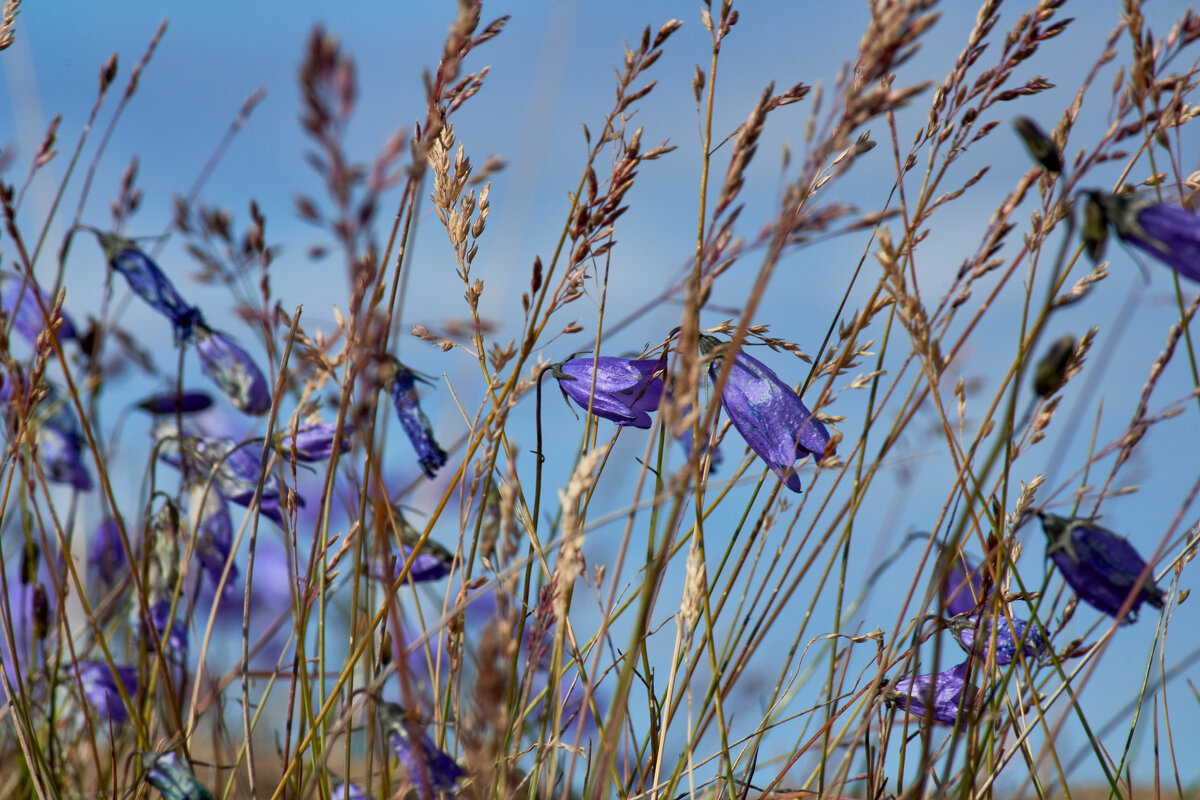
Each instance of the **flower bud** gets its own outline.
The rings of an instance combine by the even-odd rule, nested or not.
[[[1076,339],[1070,335],[1065,335],[1053,343],[1036,365],[1034,373],[1033,387],[1036,394],[1040,397],[1048,397],[1058,390],[1066,382],[1066,373],[1076,348]]]
[[[1031,157],[1047,170],[1052,173],[1061,173],[1063,164],[1060,153],[1053,141],[1031,118],[1022,116],[1015,119],[1013,125],[1016,132],[1022,140]]]

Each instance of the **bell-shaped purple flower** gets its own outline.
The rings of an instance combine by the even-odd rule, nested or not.
[[[739,351],[734,357],[734,364],[721,394],[721,403],[737,430],[750,447],[793,492],[802,490],[799,476],[793,465],[796,460],[811,454],[818,461],[824,454],[830,438],[824,425],[813,416],[795,391],[761,362]],[[706,356],[723,343],[711,336],[700,336],[700,350]],[[715,358],[708,369],[714,385],[722,371],[721,358]]]
[[[1069,519],[1039,512],[1044,531],[1048,538],[1046,556],[1053,560],[1065,580],[1080,598],[1102,612],[1114,617],[1118,615],[1122,606],[1132,597],[1129,613],[1121,620],[1121,624],[1132,624],[1143,602],[1161,610],[1165,601],[1164,592],[1154,583],[1153,574],[1149,573],[1135,592],[1135,586],[1148,565],[1127,539],[1096,525],[1093,520],[1080,518]]]
[[[195,556],[205,574],[214,587],[218,586],[232,549],[233,535],[232,520],[226,500],[216,488],[197,480],[188,489],[188,510],[191,528],[195,533]],[[235,588],[233,582],[239,575],[237,567],[232,565],[226,587],[227,594]]]
[[[951,618],[950,630],[955,639],[964,650],[986,661],[990,659],[989,651],[991,647],[993,626],[995,629],[995,665],[1006,666],[1016,659],[1018,649],[1023,653],[1025,660],[1040,661],[1048,654],[1048,647],[1037,626],[1031,625],[1024,620],[1014,617],[1011,624],[1002,615],[994,627],[992,618],[975,614],[964,614]]]
[[[586,411],[590,408],[593,415],[624,425],[645,429],[651,426],[650,413],[658,409],[664,389],[661,373],[665,363],[660,359],[630,359],[608,356],[570,358],[552,367],[552,372],[564,394]]]
[[[1091,191],[1088,196],[1089,217],[1110,225],[1121,240],[1145,252],[1183,276],[1195,281],[1200,281],[1200,216],[1174,205],[1156,203],[1148,198],[1129,195],[1120,195]],[[1089,252],[1096,261],[1103,255],[1103,233],[1094,230],[1089,245]],[[1089,240],[1085,225],[1085,241]]]
[[[196,344],[202,370],[241,412],[253,415],[265,414],[271,407],[271,391],[264,376],[251,356],[227,335],[219,331],[214,331],[201,323],[196,326]]]
[[[36,343],[38,337],[45,328],[45,322],[37,296],[41,297],[41,303],[49,312],[55,303],[39,287],[20,277],[4,273],[0,278],[0,307],[10,319],[13,328],[23,337],[32,343]],[[63,311],[61,315],[61,324],[58,330],[59,339],[63,341],[76,338],[76,329],[71,318]]]
[[[152,415],[159,416],[169,416],[193,414],[206,410],[213,405],[213,400],[207,393],[195,391],[171,392],[150,396],[138,403],[138,408]]]
[[[96,528],[89,544],[89,562],[95,569],[102,583],[106,586],[111,586],[126,569],[128,563],[116,520],[107,516]]]
[[[159,642],[163,643],[165,657],[168,663],[177,667],[182,667],[186,664],[188,649],[188,636],[187,623],[180,613],[186,600],[181,598],[176,610],[177,615],[173,622],[170,618],[171,598],[155,601],[151,601],[149,607],[150,618]],[[140,606],[135,600],[130,607],[133,615],[140,615]]]
[[[433,539],[427,539],[417,554],[407,575],[407,579],[415,583],[436,581],[448,576],[451,572],[455,555]],[[412,527],[397,510],[396,517],[401,543],[400,549],[395,558],[394,568],[380,576],[393,581],[398,578],[420,539],[421,532]]]
[[[111,268],[125,277],[131,290],[158,312],[167,318],[173,326],[176,344],[191,340],[197,326],[203,324],[203,316],[198,308],[187,303],[155,262],[135,246],[133,242],[117,235],[95,231],[98,239]]]
[[[114,725],[126,722],[129,716],[118,688],[117,679],[123,684],[127,695],[132,699],[136,697],[138,684],[136,667],[116,665],[116,677],[105,661],[85,661],[79,663],[77,670],[86,700],[97,712],[102,719],[107,719]]]
[[[39,421],[36,438],[47,481],[68,484],[81,491],[90,491],[94,485],[87,468],[83,463],[85,443],[84,435],[74,411],[56,391],[49,387],[39,409],[39,415],[46,414]]]
[[[159,790],[165,800],[212,800],[212,793],[195,776],[190,766],[184,758],[175,752],[158,753],[148,752],[141,756],[147,782]]]
[[[942,557],[938,563],[937,569],[942,578],[940,589],[941,603],[948,615],[955,616],[974,611],[983,599],[983,581],[984,573],[981,565],[977,565],[964,554],[957,553],[947,548],[942,550]]]
[[[293,453],[297,461],[310,463],[324,461],[330,458],[335,448],[336,423],[315,421],[301,424],[294,431],[290,426],[276,434],[277,447],[289,458]],[[342,454],[351,448],[349,439],[344,432],[337,449]]]
[[[418,455],[420,465],[425,475],[431,480],[447,460],[447,455],[435,441],[431,423],[420,407],[415,385],[417,380],[416,373],[392,357],[388,363],[388,368],[391,373],[389,391],[397,416],[407,436]]]
[[[465,771],[450,755],[439,749],[428,734],[422,732],[414,739],[413,734],[419,726],[408,718],[403,708],[395,703],[380,701],[377,705],[377,713],[390,747],[404,766],[419,796],[426,799],[456,790],[457,780],[465,775]]]
[[[882,693],[885,700],[917,717],[952,725],[959,719],[960,709],[967,714],[971,713],[977,690],[967,682],[969,662],[965,662],[942,672],[891,681]]]

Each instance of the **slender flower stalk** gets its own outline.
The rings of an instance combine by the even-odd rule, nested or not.
[[[830,438],[825,426],[813,416],[795,391],[761,362],[739,351],[734,357],[734,364],[721,394],[721,403],[737,430],[750,447],[793,492],[802,490],[799,476],[793,465],[796,460],[810,455],[819,460],[824,454]],[[705,356],[710,355],[723,343],[711,336],[700,336],[700,349]],[[710,379],[715,383],[719,378],[722,356],[715,356],[709,366]]]
[[[1129,613],[1121,620],[1121,624],[1131,624],[1136,621],[1137,613],[1143,603],[1162,609],[1166,595],[1155,583],[1151,572],[1139,586],[1138,581],[1147,570],[1147,563],[1127,539],[1096,525],[1092,519],[1066,518],[1044,513],[1038,513],[1048,540],[1046,555],[1055,563],[1063,577],[1080,598],[1105,614],[1116,617],[1126,602],[1130,602]]]
[[[418,379],[417,374],[394,358],[390,358],[387,365],[389,392],[398,418],[418,457],[420,465],[427,478],[434,478],[438,470],[446,463],[447,455],[436,442],[430,421],[421,408],[415,387]]]
[[[564,394],[586,411],[590,409],[593,415],[624,425],[645,429],[651,426],[650,413],[658,409],[664,389],[661,373],[665,362],[659,359],[628,359],[609,356],[594,357],[589,356],[570,359],[550,367]]]

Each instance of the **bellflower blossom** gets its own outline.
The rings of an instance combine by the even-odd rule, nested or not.
[[[0,306],[10,319],[12,328],[31,343],[36,343],[38,337],[45,328],[45,321],[35,293],[41,298],[41,303],[49,311],[54,307],[54,301],[43,292],[39,287],[20,277],[4,273],[0,278]],[[63,341],[77,338],[76,327],[64,310],[60,315],[61,323],[58,329],[58,338]]]
[[[983,569],[964,554],[960,556],[949,549],[943,549],[938,569],[944,571],[940,590],[941,602],[947,614],[954,616],[974,611],[984,598],[983,593]]]
[[[161,792],[164,800],[212,800],[212,793],[198,781],[186,760],[176,752],[157,753],[149,752],[143,754],[142,761],[147,781]]]
[[[1200,282],[1200,217],[1178,206],[1157,203],[1145,197],[1089,191],[1085,213],[1084,240],[1094,261],[1102,258],[1108,225],[1111,225],[1117,236],[1124,242],[1140,249],[1185,277]]]
[[[1040,662],[1048,653],[1048,647],[1038,628],[1022,619],[1014,617],[1010,626],[1006,618],[1000,617],[995,636],[995,665],[1004,667],[1015,660],[1018,649],[1017,642],[1021,643],[1020,650],[1026,659]],[[993,619],[974,614],[965,614],[953,617],[950,621],[950,631],[960,646],[968,653],[974,653],[985,661],[989,659],[992,639]]]
[[[95,569],[102,583],[110,587],[127,568],[128,563],[116,520],[106,516],[96,528],[89,544],[89,562]]]
[[[150,617],[159,641],[163,643],[167,662],[177,667],[186,665],[188,649],[188,635],[187,624],[180,613],[187,600],[181,597],[177,609],[177,615],[174,621],[170,620],[171,602],[170,598],[150,603]],[[133,609],[135,613],[139,612],[139,607],[135,602]]]
[[[111,268],[125,277],[131,290],[140,297],[155,310],[167,318],[172,324],[177,345],[191,340],[198,325],[203,325],[203,316],[198,308],[187,303],[155,262],[139,249],[132,241],[117,235],[94,231]]]
[[[227,335],[219,331],[214,331],[201,322],[195,326],[197,352],[200,358],[202,370],[241,412],[252,415],[264,415],[271,407],[271,390],[264,376],[251,356]]]
[[[195,391],[185,391],[177,393],[173,391],[148,397],[137,404],[138,408],[152,415],[161,416],[185,415],[199,412],[209,409],[213,404],[213,400],[207,393]]]
[[[454,559],[454,554],[432,539],[427,539],[416,556],[406,578],[414,583],[429,582],[439,580],[450,574]],[[396,556],[394,569],[379,576],[391,580],[396,579],[412,554],[420,538],[421,533],[408,523],[397,510],[395,513],[401,546]]]
[[[1038,513],[1048,540],[1046,555],[1053,560],[1066,581],[1081,599],[1102,612],[1115,617],[1132,594],[1129,613],[1121,620],[1121,624],[1132,624],[1143,602],[1161,610],[1165,600],[1164,592],[1155,584],[1153,574],[1149,573],[1134,595],[1134,586],[1148,565],[1127,539],[1096,525],[1091,519],[1075,518],[1068,519],[1049,514]]]
[[[77,669],[84,696],[89,704],[95,709],[102,719],[107,719],[113,724],[121,724],[127,721],[129,716],[117,685],[118,678],[131,699],[136,697],[138,684],[136,667],[116,665],[117,678],[105,661],[85,661],[79,663]]]
[[[81,491],[90,491],[93,487],[93,482],[83,460],[85,441],[82,430],[74,411],[62,397],[51,387],[47,387],[47,392],[38,411],[49,412],[40,419],[36,436],[38,449],[48,481],[69,484]]]
[[[800,478],[793,465],[796,460],[811,455],[819,461],[831,439],[824,425],[813,416],[795,391],[761,362],[739,351],[734,357],[734,364],[721,394],[721,403],[737,430],[750,447],[793,492],[801,491]],[[705,355],[712,353],[722,342],[711,336],[700,336],[700,350]],[[722,369],[722,358],[715,358],[709,366],[710,379],[716,384]]]
[[[969,662],[965,662],[942,672],[892,681],[885,688],[883,696],[885,700],[915,716],[951,725],[958,720],[960,707],[969,714],[977,690],[967,682]]]
[[[195,532],[195,557],[213,586],[218,587],[232,548],[233,534],[232,520],[226,500],[217,489],[201,481],[195,481],[188,488],[188,506],[190,529]],[[235,590],[234,581],[239,575],[238,568],[233,564],[225,589],[227,595]]]
[[[239,445],[231,439],[223,437],[209,437],[186,434],[180,436],[174,423],[161,421],[152,432],[158,443],[159,458],[177,469],[184,469],[185,461],[189,470],[194,471],[205,481],[213,474],[213,486],[230,502],[248,508],[258,485],[260,474],[260,451],[257,445]],[[263,515],[281,525],[283,520],[282,504],[283,495],[278,476],[272,473],[264,477],[259,509]],[[304,506],[304,498],[296,496],[298,506]]]
[[[446,463],[447,455],[435,441],[430,421],[421,409],[415,387],[418,378],[414,372],[393,357],[388,363],[392,372],[389,384],[389,392],[398,418],[406,434],[417,453],[421,467],[427,478],[434,478],[438,469]]]
[[[564,394],[586,411],[590,408],[593,415],[624,425],[645,429],[651,426],[650,412],[657,410],[664,390],[661,374],[664,364],[662,359],[630,359],[608,356],[593,357],[588,356],[569,359],[550,368]]]
[[[380,701],[377,705],[377,714],[390,747],[404,766],[420,798],[427,798],[455,791],[458,779],[466,774],[464,769],[448,754],[438,748],[430,736],[422,731],[418,741],[414,741],[410,733],[410,723],[403,708],[395,703]]]
[[[288,457],[294,453],[297,461],[309,463],[324,461],[330,458],[335,448],[336,423],[313,421],[300,424],[294,432],[290,425],[276,434],[275,441],[280,450]],[[350,449],[350,440],[344,432],[337,449],[340,453],[344,453]]]

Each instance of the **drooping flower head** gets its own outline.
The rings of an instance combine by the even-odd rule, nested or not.
[[[1161,610],[1165,600],[1164,592],[1155,584],[1152,574],[1134,591],[1139,578],[1148,565],[1127,539],[1098,526],[1092,519],[1059,517],[1051,514],[1039,513],[1044,531],[1048,539],[1046,554],[1057,566],[1064,579],[1082,600],[1104,613],[1116,617],[1124,604],[1132,597],[1129,613],[1121,620],[1121,624],[1132,624],[1143,602]]]
[[[447,455],[436,442],[430,421],[421,408],[416,390],[417,374],[394,358],[390,358],[385,364],[383,376],[388,383],[389,391],[397,416],[407,436],[418,455],[420,465],[425,475],[431,479],[435,477],[438,470],[446,463]]]
[[[202,370],[241,412],[252,415],[265,414],[271,407],[271,391],[264,376],[251,356],[230,337],[219,331],[215,331],[201,323],[196,326],[196,345]]]
[[[172,392],[174,391],[148,397],[138,403],[137,407],[151,415],[160,416],[186,415],[200,412],[208,409],[214,404],[211,396],[203,392],[194,391]]]
[[[1014,660],[1019,649],[1028,661],[1039,661],[1047,655],[1048,647],[1037,626],[1028,624],[1025,620],[1014,617],[1011,626],[1002,615],[997,626],[990,617],[973,614],[964,614],[953,617],[950,621],[950,631],[960,646],[968,653],[973,653],[986,661],[990,659],[992,629],[995,628],[995,665],[1006,666]]]
[[[82,491],[89,491],[94,487],[89,471],[83,462],[85,445],[84,434],[73,409],[64,397],[47,384],[47,391],[39,407],[36,439],[47,481],[68,484]]]
[[[665,363],[659,359],[630,359],[608,356],[593,357],[588,356],[569,359],[550,368],[564,394],[586,411],[590,408],[593,415],[624,425],[645,429],[651,426],[650,413],[658,409],[664,389],[661,373]]]
[[[917,717],[952,725],[959,719],[960,707],[966,715],[971,713],[978,690],[967,682],[969,662],[965,662],[942,672],[896,680],[888,683],[883,694],[883,699]]]
[[[309,421],[301,424],[294,430],[289,426],[276,434],[275,443],[280,450],[287,458],[294,454],[297,461],[311,463],[324,461],[330,458],[335,447],[336,424],[322,421]],[[337,448],[339,453],[344,453],[351,447],[349,438],[344,431]]]
[[[10,319],[12,328],[31,343],[36,343],[38,336],[46,327],[40,304],[50,311],[55,303],[37,286],[24,278],[4,273],[0,278],[0,307]],[[64,310],[61,314],[61,323],[58,329],[58,338],[63,341],[77,338],[76,329],[71,319]]]
[[[117,235],[94,231],[104,252],[110,267],[125,277],[131,290],[140,297],[155,310],[167,318],[172,324],[176,343],[180,344],[191,340],[197,326],[203,324],[203,317],[199,309],[186,302],[157,264],[144,253],[131,241]]]
[[[430,736],[422,731],[415,739],[410,731],[410,726],[417,727],[416,723],[410,720],[402,707],[392,702],[378,701],[377,712],[381,726],[391,748],[406,769],[419,797],[428,798],[454,791],[460,778],[466,774],[464,769],[448,754],[438,748]]]
[[[1092,259],[1098,261],[1103,255],[1108,225],[1122,241],[1140,249],[1185,277],[1200,282],[1200,217],[1178,206],[1157,203],[1145,197],[1088,191],[1085,207],[1084,242]]]
[[[812,454],[817,460],[823,456],[830,437],[824,425],[813,416],[795,391],[761,362],[739,351],[734,357],[734,363],[721,394],[721,403],[739,433],[751,448],[792,491],[799,492],[801,488],[799,476],[793,465],[796,460]],[[711,336],[700,336],[701,353],[709,355],[723,342]],[[715,384],[721,372],[722,357],[715,357],[709,367],[710,378]]]
[[[78,664],[77,670],[84,696],[89,704],[94,708],[102,720],[108,720],[114,725],[121,724],[127,721],[129,716],[117,684],[118,678],[131,699],[136,697],[138,684],[136,667],[116,665],[116,677],[105,661],[83,661]]]
[[[158,753],[148,752],[143,754],[142,761],[147,781],[161,792],[164,800],[212,800],[212,793],[195,776],[190,766],[184,758],[175,752]]]
[[[1047,170],[1052,173],[1061,173],[1063,166],[1062,159],[1058,147],[1033,119],[1021,115],[1013,121],[1014,129],[1022,140],[1031,157]]]

